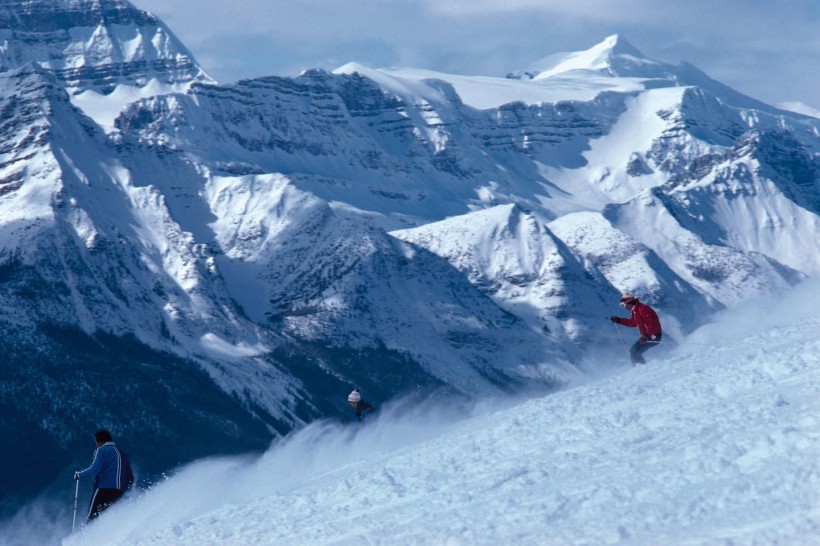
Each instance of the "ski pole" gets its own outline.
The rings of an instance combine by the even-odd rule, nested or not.
[[[79,479],[75,479],[76,484],[75,488],[74,507],[74,511],[72,527],[72,533],[75,531],[78,502]]]
[[[626,349],[628,350],[628,348],[620,332],[614,322],[613,324],[612,322],[613,328],[615,328],[617,334],[625,348]],[[607,320],[609,320],[608,317]]]

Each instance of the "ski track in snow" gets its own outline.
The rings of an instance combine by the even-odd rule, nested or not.
[[[744,308],[693,334],[686,344],[663,359],[653,358],[648,366],[620,369],[602,378],[508,408],[482,412],[457,422],[411,411],[399,419],[387,407],[378,418],[358,428],[318,424],[297,433],[254,463],[232,460],[195,463],[141,497],[119,505],[84,532],[64,541],[65,546],[88,544],[428,544],[820,544],[820,339],[820,312],[810,308],[820,289],[802,289],[782,301]]]

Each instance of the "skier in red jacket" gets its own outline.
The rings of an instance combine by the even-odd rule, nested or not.
[[[638,327],[641,336],[630,349],[630,356],[633,364],[645,364],[646,362],[642,354],[659,343],[662,338],[662,328],[658,317],[655,311],[647,305],[643,304],[627,290],[621,298],[621,306],[632,313],[630,318],[610,317],[611,322],[629,327]]]

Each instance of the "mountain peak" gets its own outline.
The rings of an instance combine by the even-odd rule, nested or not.
[[[619,77],[656,77],[659,68],[667,68],[666,64],[651,60],[631,44],[623,35],[613,34],[587,50],[576,52],[567,52],[550,55],[534,63],[530,69],[524,70],[523,74],[510,77],[528,77],[532,79],[545,79],[560,74],[578,71],[593,72],[605,75]]]
[[[638,58],[645,58],[644,54],[637,49],[621,34],[614,34],[609,36],[596,45],[586,51],[589,52],[599,52],[611,58],[618,55],[629,55]]]
[[[183,84],[195,81],[211,81],[180,41],[153,15],[137,8],[125,0],[4,0],[0,5],[0,30],[5,40],[0,50],[0,72],[11,70],[33,62],[54,73],[74,94],[91,89],[105,94],[110,93],[120,84],[142,87],[153,79],[165,84]]]

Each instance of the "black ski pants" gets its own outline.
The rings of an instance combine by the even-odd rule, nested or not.
[[[659,344],[662,338],[662,334],[658,334],[654,340],[646,340],[643,344],[640,339],[633,344],[630,349],[630,355],[633,365],[638,364],[645,364],[646,362],[643,356],[643,353]]]
[[[95,488],[91,501],[87,521],[89,522],[97,517],[105,510],[121,498],[125,491],[124,490],[107,488]]]

